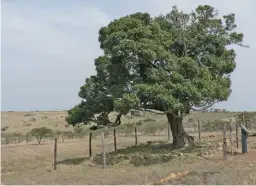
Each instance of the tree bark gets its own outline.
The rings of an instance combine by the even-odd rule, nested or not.
[[[173,146],[176,147],[183,147],[185,144],[185,139],[187,139],[190,144],[193,145],[194,145],[194,137],[187,134],[184,129],[182,125],[183,117],[178,116],[173,113],[167,113],[166,117],[167,115],[168,122],[170,125],[171,130],[173,138]]]

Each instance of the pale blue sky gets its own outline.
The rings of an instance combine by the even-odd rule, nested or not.
[[[256,78],[256,49],[255,45],[256,41],[255,33],[256,33],[255,13],[256,0],[140,0],[26,0],[4,0],[2,4],[2,54],[1,63],[2,67],[1,78],[2,97],[1,110],[44,110],[69,109],[80,101],[77,95],[80,87],[84,82],[85,78],[94,73],[94,59],[103,52],[99,49],[98,36],[98,31],[100,27],[108,24],[112,19],[139,11],[144,12],[148,12],[153,15],[164,14],[170,11],[173,5],[177,5],[181,9],[185,11],[190,11],[200,4],[210,4],[217,8],[221,14],[231,13],[235,13],[239,30],[245,34],[245,43],[250,45],[250,49],[245,49],[237,47],[237,67],[235,71],[232,75],[232,94],[228,101],[214,106],[225,108],[231,110],[256,110],[256,101],[255,103],[256,87],[254,81]]]

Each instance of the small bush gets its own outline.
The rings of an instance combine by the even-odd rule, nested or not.
[[[10,127],[6,126],[2,128],[1,127],[1,131],[5,131]]]
[[[31,133],[31,135],[37,138],[39,144],[40,144],[43,137],[50,136],[53,134],[52,130],[45,127],[40,127],[42,128],[36,128],[32,129],[30,133]]]
[[[31,113],[26,113],[25,112],[24,117],[29,117],[34,115]]]
[[[33,117],[28,120],[34,122],[37,121],[35,120],[37,119]]]
[[[139,126],[143,124],[142,121],[139,121],[135,123],[137,124],[135,125]]]
[[[151,118],[147,118],[143,121],[146,122],[156,122],[156,120]]]

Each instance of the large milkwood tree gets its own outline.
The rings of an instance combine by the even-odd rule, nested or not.
[[[93,124],[92,129],[97,129],[106,126],[116,126],[121,124],[121,116],[127,114],[131,109],[144,110],[153,112],[156,110],[160,111],[167,117],[172,133],[174,146],[183,146],[185,143],[185,139],[192,143],[192,139],[184,130],[182,124],[182,120],[185,115],[189,114],[190,110],[202,110],[211,106],[215,103],[227,100],[231,92],[231,82],[230,75],[234,70],[236,66],[235,59],[236,55],[231,46],[236,45],[243,46],[243,33],[236,33],[235,15],[231,14],[223,16],[219,16],[218,12],[211,6],[206,5],[202,6],[198,6],[194,12],[186,13],[178,10],[177,7],[173,7],[170,13],[156,17],[152,17],[147,13],[136,13],[114,20],[108,26],[104,27],[99,30],[99,40],[101,49],[104,51],[104,55],[95,59],[96,74],[86,79],[85,84],[80,89],[79,95],[83,101],[70,110],[66,119],[68,123],[73,125],[84,124]],[[115,121],[109,121],[108,114],[113,111],[118,112]]]

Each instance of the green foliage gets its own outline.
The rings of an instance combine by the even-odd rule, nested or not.
[[[31,135],[37,138],[39,145],[41,142],[42,138],[53,134],[52,130],[45,127],[41,127],[39,128],[34,128],[30,131]]]
[[[104,51],[104,55],[95,59],[96,74],[86,79],[85,84],[80,89],[79,95],[83,100],[80,104],[69,110],[68,115],[66,119],[68,123],[73,125],[95,123],[100,128],[107,125],[111,125],[115,126],[121,123],[119,119],[113,122],[108,119],[108,113],[115,111],[124,116],[132,109],[148,108],[168,112],[181,113],[189,113],[189,110],[194,107],[206,107],[214,103],[227,100],[231,92],[231,82],[230,75],[234,70],[236,66],[235,59],[236,55],[234,50],[229,47],[235,45],[243,46],[243,33],[236,33],[235,15],[231,14],[223,16],[219,16],[216,10],[212,7],[208,5],[200,5],[192,13],[185,13],[173,7],[170,13],[156,17],[152,17],[147,13],[135,13],[115,20],[105,27],[102,27],[99,31],[99,40],[101,49]]]

